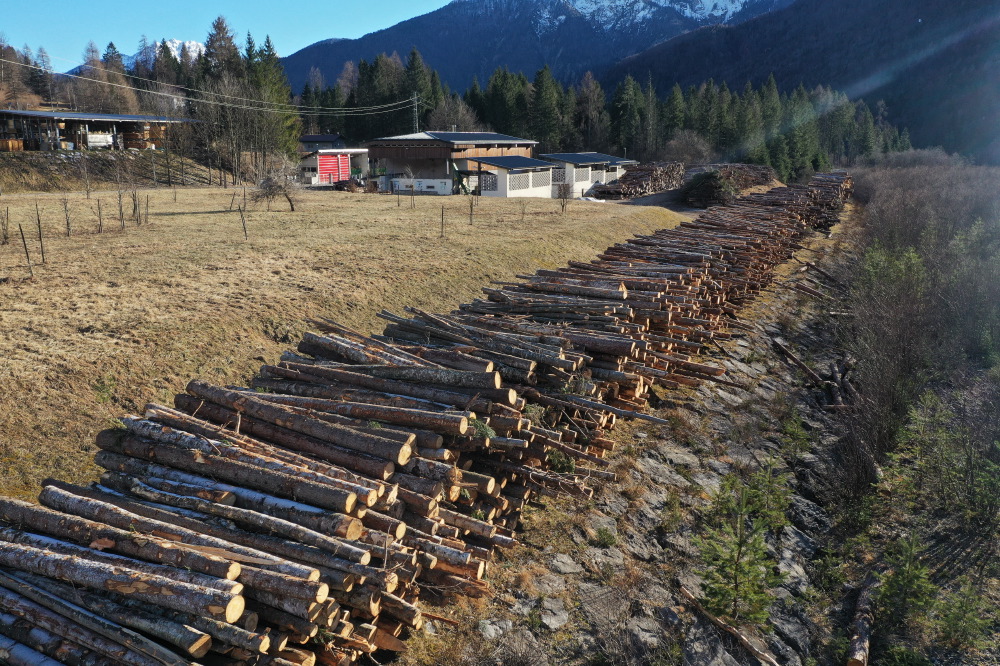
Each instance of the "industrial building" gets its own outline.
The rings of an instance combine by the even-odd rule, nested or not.
[[[594,152],[562,153],[540,155],[542,158],[554,164],[555,168],[552,173],[552,196],[557,198],[559,185],[568,184],[571,188],[571,196],[583,196],[596,183],[609,183],[619,178],[624,172],[626,166],[639,164],[637,161]]]
[[[174,118],[138,115],[114,114],[97,114],[61,111],[0,110],[0,151],[39,150],[122,149],[131,148],[140,149],[157,148],[169,135],[169,126],[190,120]]]
[[[469,180],[480,171],[476,158],[518,157],[531,158],[537,142],[490,132],[442,132],[432,131],[375,139],[365,144],[369,151],[369,158],[374,172],[384,171],[381,184],[383,190],[415,192],[429,194],[449,194],[473,191],[475,184]]]

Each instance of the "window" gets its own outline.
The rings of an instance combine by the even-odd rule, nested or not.
[[[551,183],[550,171],[540,171],[532,173],[531,182],[532,187],[538,187],[549,186]]]
[[[488,191],[493,192],[497,191],[498,179],[496,174],[488,173],[482,173],[479,178],[480,191]]]
[[[590,171],[589,167],[577,167],[575,170],[575,182],[585,182],[590,180]]]
[[[562,183],[566,182],[566,169],[564,168],[552,169],[552,183]]]

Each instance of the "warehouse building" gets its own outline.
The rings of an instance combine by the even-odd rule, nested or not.
[[[170,126],[188,120],[164,117],[120,114],[97,114],[61,111],[0,110],[0,151],[37,150],[124,149],[128,148],[143,149],[155,148],[168,138]]]
[[[624,174],[626,166],[639,164],[637,161],[594,152],[562,153],[540,155],[542,158],[554,164],[552,192],[552,197],[558,197],[558,187],[563,184],[570,184],[572,196],[583,196],[596,183],[610,183]]]
[[[383,172],[380,189],[385,190],[447,195],[473,191],[475,177],[481,169],[476,158],[524,157],[531,158],[537,142],[490,132],[442,132],[432,131],[376,139],[366,143],[373,172]]]
[[[470,174],[478,186],[478,191],[482,196],[497,197],[519,197],[552,198],[552,172],[555,167],[553,163],[522,156],[504,156],[500,157],[484,157],[468,161],[475,169],[474,175]]]

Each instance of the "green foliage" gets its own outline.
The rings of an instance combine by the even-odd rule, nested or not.
[[[547,455],[547,460],[552,470],[558,473],[565,473],[569,474],[575,472],[575,460],[563,452],[556,450],[550,450]]]
[[[782,444],[794,455],[799,455],[808,451],[811,440],[808,433],[805,428],[801,417],[797,410],[793,409],[791,413],[783,420],[780,427]]]
[[[111,375],[105,375],[96,380],[93,384],[93,389],[99,403],[109,403],[113,400],[114,392],[117,387],[117,380]]]
[[[594,541],[596,545],[602,548],[607,548],[617,544],[617,535],[610,529],[606,527],[599,527],[596,531],[596,535]]]
[[[486,422],[479,419],[471,419],[468,424],[472,427],[476,437],[491,438],[496,437],[497,435],[496,431],[487,424]]]
[[[776,563],[767,551],[765,536],[768,532],[778,530],[783,524],[788,501],[787,488],[778,488],[783,479],[773,473],[773,469],[766,468],[745,479],[735,474],[726,475],[714,496],[706,517],[705,530],[695,541],[705,568],[703,575],[704,604],[710,611],[738,623],[760,624],[766,621],[772,600],[770,590],[782,580],[775,571]]]
[[[960,585],[956,590],[946,593],[937,605],[937,613],[934,623],[938,639],[943,644],[956,648],[965,649],[982,647],[990,633],[991,626],[996,620],[996,610],[984,594],[981,586],[976,584],[970,577],[959,581]]]
[[[932,607],[937,590],[931,581],[929,570],[921,561],[922,550],[917,532],[911,532],[908,536],[896,542],[887,557],[888,572],[884,576],[878,592],[877,601],[880,617],[889,627],[904,627],[923,621]]]
[[[918,652],[904,647],[891,647],[877,662],[886,666],[932,666],[932,662]]]

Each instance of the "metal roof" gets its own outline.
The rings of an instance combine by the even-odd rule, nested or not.
[[[599,157],[606,160],[610,165],[639,164],[637,160],[628,159],[594,152],[580,153],[583,155],[591,155]]]
[[[193,122],[187,119],[140,115],[88,113],[56,111],[45,111],[0,109],[0,115],[6,114],[19,116],[61,120],[98,121],[147,122]]]
[[[420,132],[409,134],[378,138],[367,142],[372,143],[390,141],[437,141],[454,144],[527,144],[534,145],[538,142],[496,133],[484,132],[438,132]]]
[[[572,164],[579,166],[606,164],[637,164],[636,160],[629,160],[595,152],[586,152],[582,153],[562,153],[541,155],[541,157],[554,161]]]
[[[485,157],[469,158],[470,163],[471,161],[508,170],[529,169],[535,170],[540,169],[551,169],[555,167],[553,163],[521,156],[501,156],[499,157]]]
[[[526,144],[537,144],[537,141],[514,137],[497,133],[485,132],[426,132],[429,136],[435,139],[455,144],[470,143],[503,143]]]
[[[299,142],[304,143],[329,142],[343,141],[344,140],[343,136],[338,133],[333,134],[324,134],[302,135],[299,140]]]

